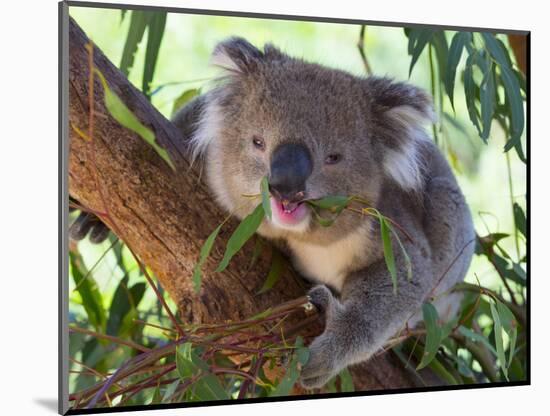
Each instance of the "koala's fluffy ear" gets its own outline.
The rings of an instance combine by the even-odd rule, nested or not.
[[[395,82],[387,78],[380,78],[372,77],[367,80],[369,94],[372,99],[372,117],[376,127],[375,135],[384,143],[384,168],[387,174],[404,189],[413,191],[421,189],[423,181],[422,173],[423,165],[419,149],[421,142],[429,139],[423,127],[435,119],[432,101],[429,95],[422,90],[407,83]]]
[[[255,70],[264,57],[264,53],[243,38],[237,37],[232,37],[216,45],[211,57],[211,64],[222,68],[235,74],[242,73],[249,73]]]

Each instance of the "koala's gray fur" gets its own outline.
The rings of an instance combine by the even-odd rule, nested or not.
[[[217,87],[193,101],[176,115],[174,120],[192,144],[195,157],[203,161],[207,180],[218,202],[226,209],[241,218],[250,213],[258,202],[243,198],[242,194],[258,194],[261,178],[270,174],[270,156],[275,148],[283,143],[298,143],[307,147],[313,162],[312,172],[305,185],[305,199],[315,199],[330,195],[359,195],[406,230],[413,242],[400,235],[413,267],[412,281],[407,280],[405,262],[400,249],[394,244],[398,275],[398,293],[393,295],[391,278],[384,260],[378,222],[371,217],[344,211],[331,227],[321,227],[310,215],[296,227],[265,219],[259,231],[263,236],[285,245],[295,266],[303,275],[319,284],[310,291],[311,300],[325,312],[327,329],[310,344],[310,357],[301,374],[301,383],[307,388],[320,387],[346,366],[369,358],[406,324],[413,325],[420,319],[419,309],[429,295],[441,293],[465,277],[474,249],[474,233],[469,209],[446,161],[424,132],[423,124],[433,119],[431,98],[415,86],[377,77],[363,78],[287,56],[268,43],[262,52],[241,38],[231,38],[216,47],[211,61],[225,70],[224,77]],[[444,297],[435,303],[442,318],[456,313],[457,300]],[[342,155],[340,163],[325,165],[326,155],[336,153]],[[254,137],[264,139],[264,148],[260,151],[251,144]]]

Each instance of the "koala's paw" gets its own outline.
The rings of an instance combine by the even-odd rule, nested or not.
[[[69,228],[69,236],[74,240],[79,241],[84,239],[89,234],[90,241],[95,244],[99,244],[108,238],[110,231],[108,227],[104,224],[94,215],[90,213],[82,212],[79,215]]]
[[[323,334],[314,340],[309,347],[309,357],[308,361],[302,369],[300,377],[300,384],[307,389],[319,388],[323,386],[343,368],[338,361],[339,352],[336,344],[330,336]]]
[[[310,356],[308,361],[303,368],[301,374],[300,382],[303,387],[309,389],[322,387],[345,366],[341,359],[343,350],[342,339],[338,335],[339,331],[334,324],[338,317],[343,311],[343,307],[338,300],[327,287],[322,284],[311,289],[308,295],[311,303],[318,309],[320,313],[324,314],[326,319],[325,332],[314,340],[309,347]]]
[[[331,291],[324,285],[319,285],[314,287],[308,292],[308,296],[309,300],[317,309],[321,314],[330,314],[338,301],[335,299]]]

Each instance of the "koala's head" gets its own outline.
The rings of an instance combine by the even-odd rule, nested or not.
[[[357,225],[357,218],[342,214],[329,230],[317,224],[308,205],[303,201],[333,195],[359,195],[376,205],[383,184],[393,183],[396,189],[416,193],[422,186],[422,169],[418,151],[419,141],[424,140],[423,123],[432,117],[431,101],[425,93],[415,87],[383,78],[363,78],[290,57],[268,43],[262,52],[242,38],[232,38],[219,44],[213,52],[212,63],[224,70],[222,83],[202,97],[201,114],[192,139],[195,155],[204,157],[208,181],[220,204],[242,218],[258,204],[245,196],[259,193],[261,179],[267,175],[271,194],[272,218],[262,228],[264,234],[275,236],[313,234],[320,238],[352,231]]]

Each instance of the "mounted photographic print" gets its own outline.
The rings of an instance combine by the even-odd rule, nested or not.
[[[60,2],[60,219],[60,413],[69,414],[319,398],[528,384],[530,380],[528,201],[529,32],[334,19],[75,2]]]

